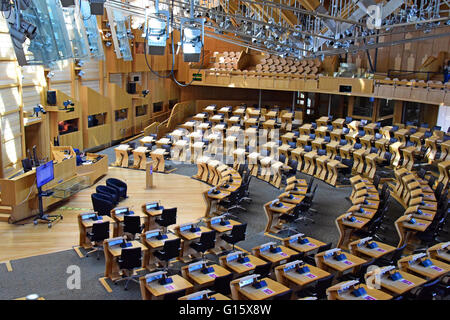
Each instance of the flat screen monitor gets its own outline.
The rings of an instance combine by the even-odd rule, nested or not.
[[[50,161],[36,168],[36,183],[38,188],[39,188],[48,183],[54,179],[54,170],[53,161]]]

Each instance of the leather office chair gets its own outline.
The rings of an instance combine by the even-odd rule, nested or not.
[[[135,240],[136,234],[139,235],[142,231],[144,229],[144,225],[140,223],[140,216],[134,215],[125,215],[124,217],[124,221],[123,232],[131,234],[131,238]]]
[[[110,216],[110,214],[111,210],[115,207],[110,196],[103,194],[97,193],[93,193],[95,194],[91,194],[91,199],[93,207],[93,210],[102,216],[105,215]]]
[[[182,239],[179,238],[171,240],[166,240],[162,249],[163,250],[158,250],[154,252],[154,256],[159,260],[165,262],[166,262],[166,264],[163,269],[167,271],[168,269],[170,259],[171,260],[178,257],[180,253],[181,249],[181,240]]]
[[[142,264],[142,253],[140,247],[134,248],[124,248],[121,250],[121,254],[118,261],[119,268],[123,271],[122,278],[114,281],[114,285],[121,281],[126,281],[125,285],[124,290],[128,290],[128,285],[130,281],[134,282],[139,283],[138,279],[140,276],[135,274],[135,269],[141,268]]]
[[[293,290],[289,289],[289,290],[283,293],[277,295],[273,297],[273,300],[290,300],[293,292]]]
[[[304,252],[300,252],[295,254],[294,254],[289,257],[288,262],[292,262],[298,260],[303,260],[303,259],[305,255],[305,253]]]
[[[230,273],[230,274],[223,276],[215,278],[214,283],[211,289],[216,292],[228,296],[231,294],[230,282],[233,280],[233,273]]]
[[[415,288],[411,291],[410,295],[411,299],[416,300],[441,300],[444,293],[444,291],[440,288],[439,283],[440,285],[440,279],[438,278],[439,279],[432,280],[428,282],[417,288]]]
[[[100,185],[96,187],[96,193],[99,193],[108,195],[112,197],[114,201],[114,205],[117,205],[119,201],[120,197],[119,193],[117,189],[112,187]]]
[[[253,272],[253,274],[259,274],[259,278],[257,279],[262,279],[269,276],[271,272],[272,264],[271,262],[267,262],[269,263],[264,263],[266,264],[256,266]]]
[[[106,185],[117,189],[121,198],[127,198],[127,184],[124,182],[118,179],[114,178],[108,178],[106,181]]]
[[[181,297],[185,296],[186,294],[186,289],[175,292],[171,293],[169,293],[164,295],[163,300],[177,300]]]
[[[171,225],[176,224],[177,208],[169,208],[167,209],[163,209],[162,213],[160,218],[156,218],[155,221],[158,225],[162,226],[165,232],[167,231],[167,227]]]
[[[330,287],[332,283],[334,276],[333,274],[332,274],[328,276],[317,280],[313,286],[297,293],[298,297],[307,297],[312,296],[317,298],[318,299],[325,299],[327,298],[326,293],[326,289]]]
[[[294,208],[293,213],[284,213],[279,216],[279,220],[283,221],[284,224],[288,224],[288,227],[281,230],[279,231],[286,231],[287,229],[288,233],[287,236],[289,236],[292,229],[295,233],[299,233],[299,231],[290,225],[298,220],[299,220],[299,216],[301,211],[301,205],[298,205]],[[300,219],[308,219],[310,218],[303,217]]]
[[[406,242],[403,246],[396,248],[393,252],[389,254],[376,259],[375,264],[381,267],[383,266],[387,266],[392,265],[397,266],[398,259],[399,260],[402,256],[403,252],[406,246]]]
[[[95,223],[93,224],[91,232],[87,232],[87,236],[93,244],[93,250],[92,250],[85,254],[87,258],[90,253],[97,252],[97,260],[99,260],[99,252],[104,250],[103,249],[103,242],[104,240],[109,238],[110,234],[109,227],[109,222],[104,221],[106,222],[101,222]]]
[[[201,259],[204,260],[206,251],[214,248],[215,246],[216,231],[212,230],[214,231],[202,232],[200,238],[198,242],[194,242],[190,244],[190,247],[201,254],[202,255]]]
[[[246,233],[247,223],[243,223],[243,224],[233,226],[230,234],[223,234],[221,237],[224,241],[230,244],[232,244],[232,251],[235,251],[235,244],[243,240],[244,242]]]

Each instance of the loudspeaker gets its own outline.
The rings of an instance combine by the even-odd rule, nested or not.
[[[32,170],[32,163],[30,159],[28,158],[24,158],[26,159],[22,159],[22,164],[24,172],[27,172]]]
[[[127,92],[130,94],[135,94],[136,92],[136,83],[127,83]]]
[[[52,106],[56,105],[57,101],[56,100],[56,91],[47,91],[47,103],[48,105],[52,105]]]

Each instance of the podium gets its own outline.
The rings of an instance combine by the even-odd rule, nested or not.
[[[145,169],[146,171],[146,188],[144,189],[151,189],[154,187],[153,180],[153,161],[148,161],[147,160]]]

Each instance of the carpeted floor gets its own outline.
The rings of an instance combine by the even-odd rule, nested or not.
[[[138,284],[130,283],[128,292],[123,290],[123,284],[115,285],[109,282],[113,292],[108,294],[98,279],[103,277],[104,267],[104,259],[102,255],[98,261],[93,257],[80,259],[73,249],[61,252],[12,261],[13,272],[7,272],[5,264],[0,264],[0,299],[12,299],[22,297],[32,293],[37,293],[46,299],[86,299],[90,300],[103,299],[142,299]],[[307,225],[300,223],[296,223],[296,230],[326,243],[331,242],[335,245],[338,239],[338,232],[334,222],[335,218],[346,211],[352,204],[346,199],[350,194],[351,188],[334,188],[319,180],[315,180],[318,185],[317,191],[313,206],[318,212],[311,217],[316,221]],[[250,195],[252,202],[246,205],[247,211],[236,214],[239,221],[248,223],[247,236],[246,240],[237,245],[247,250],[275,239],[265,236],[263,232],[266,222],[263,204],[276,198],[283,191],[273,187],[269,184],[253,177],[250,186]],[[405,211],[395,200],[391,200],[389,213],[385,222],[382,237],[385,243],[397,245],[398,239],[393,223]],[[81,283],[81,288],[70,290],[67,286],[67,281],[71,274],[67,273],[68,266],[76,266],[80,267]],[[177,169],[174,173],[190,176],[196,173],[196,166],[188,164],[173,164],[168,160],[167,166]],[[111,163],[115,159],[113,147],[99,153],[108,154]],[[310,179],[310,177],[299,173],[298,177]],[[217,261],[217,257],[207,255],[212,260]],[[181,267],[178,262],[174,267]]]

